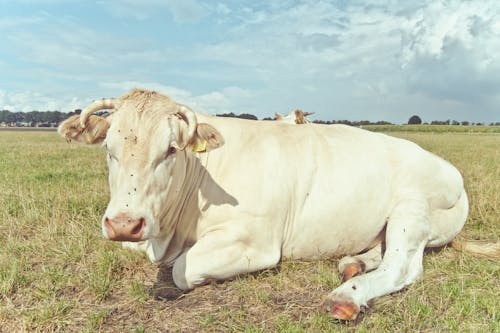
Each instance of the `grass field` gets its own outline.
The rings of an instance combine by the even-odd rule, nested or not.
[[[165,269],[154,266],[141,254],[122,249],[119,244],[102,240],[100,228],[100,219],[108,201],[107,174],[104,152],[100,148],[69,144],[52,132],[0,132],[0,332],[168,332],[355,332],[500,332],[500,263],[467,255],[448,248],[428,252],[424,258],[424,277],[404,291],[377,299],[356,323],[339,323],[318,312],[318,306],[326,294],[340,283],[336,258],[313,262],[283,262],[276,268],[241,277],[234,280],[205,286],[178,297],[168,297],[176,293]],[[470,215],[460,239],[499,240],[500,204],[500,135],[492,133],[445,133],[391,132],[395,136],[407,138],[452,162],[463,173],[471,205]]]
[[[415,132],[438,133],[456,133],[454,132],[463,133],[500,133],[500,126],[475,126],[469,125],[465,126],[459,125],[366,125],[362,128],[372,131],[379,132]]]

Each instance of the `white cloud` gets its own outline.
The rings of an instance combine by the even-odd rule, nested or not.
[[[303,104],[316,110],[319,116],[332,119],[339,114],[328,114],[328,105],[339,105],[348,114],[349,103],[372,120],[380,117],[367,112],[375,107],[381,113],[388,114],[390,119],[404,122],[406,115],[399,115],[402,109],[422,112],[417,105],[408,105],[399,97],[417,94],[422,103],[433,106],[426,113],[434,113],[436,119],[453,117],[453,110],[479,110],[470,117],[482,116],[491,119],[491,99],[498,100],[500,83],[500,37],[497,29],[500,5],[497,1],[466,2],[451,0],[420,3],[394,2],[389,5],[384,2],[347,3],[344,9],[329,1],[302,1],[297,5],[269,8],[265,11],[249,8],[241,8],[234,14],[243,24],[233,27],[223,41],[202,45],[192,54],[197,57],[229,64],[238,71],[247,72],[269,92],[259,92],[276,108],[276,98],[289,103],[300,92]],[[400,101],[400,106],[393,105],[389,100]]]
[[[123,18],[131,18],[137,20],[145,20],[151,17],[153,14],[158,13],[159,8],[161,10],[165,3],[164,1],[158,0],[151,0],[147,1],[139,0],[103,0],[101,1],[96,1],[96,4],[101,6],[108,10],[112,15]]]
[[[439,2],[431,2],[429,6],[420,9],[409,19],[406,28],[402,29],[403,39],[403,50],[402,54],[403,66],[419,57],[429,57],[440,59],[447,50],[446,49],[450,44],[460,43],[465,50],[472,50],[484,43],[485,39],[499,46],[500,40],[495,43],[494,30],[495,19],[498,15],[499,5],[491,1],[473,2],[453,1],[449,3]],[[480,48],[474,56],[480,58],[486,56],[491,50]]]
[[[108,16],[110,28],[106,29],[77,16],[70,17],[53,13],[39,15],[44,21],[38,23],[36,14],[28,14],[24,17],[0,18],[0,43],[9,58],[0,57],[3,74],[17,79],[15,87],[12,79],[9,97],[16,91],[40,91],[45,96],[51,96],[53,91],[63,92],[65,102],[76,96],[85,103],[92,99],[121,93],[135,86],[153,89],[166,93],[197,110],[209,113],[248,112],[263,117],[278,111],[287,113],[297,107],[316,112],[318,119],[358,119],[406,121],[409,113],[416,113],[427,119],[446,119],[469,114],[468,120],[481,119],[495,120],[492,111],[500,102],[500,2],[494,0],[472,1],[444,0],[429,0],[418,2],[396,1],[340,1],[312,0],[268,2],[245,1],[241,2],[207,1],[118,0],[97,2]],[[48,102],[30,93],[23,100],[30,108]]]
[[[402,31],[403,39],[401,58],[402,64],[406,74],[410,91],[423,94],[437,100],[448,100],[471,104],[481,108],[481,103],[489,104],[493,98],[499,100],[500,86],[500,59],[498,55],[500,48],[500,35],[495,29],[495,23],[498,19],[500,4],[492,1],[472,2],[450,1],[452,2],[434,2],[416,12],[414,16],[409,18],[406,29]]]
[[[178,22],[195,22],[199,20],[207,14],[207,7],[195,0],[185,0],[181,1],[168,1],[169,8],[174,18]]]
[[[151,0],[147,1],[141,0],[115,0],[111,1],[104,0],[100,1],[97,1],[97,4],[102,6],[107,9],[110,13],[118,17],[127,18],[143,21],[151,18],[155,16],[170,13],[176,22],[185,23],[185,22],[189,23],[196,22],[206,15],[209,10],[209,6],[202,3],[196,0],[185,0],[181,1],[171,0]],[[220,12],[227,8],[223,4],[218,4],[215,8]]]
[[[4,17],[0,17],[0,29],[8,29],[15,28],[21,26],[27,26],[32,25],[39,24],[45,21],[46,20],[42,17],[40,16],[22,17],[6,16]]]
[[[13,112],[20,111],[24,112],[37,111],[57,111],[68,112],[82,107],[86,101],[85,102],[78,97],[73,96],[53,96],[31,91],[19,91],[9,92],[4,90],[0,90],[0,108],[3,110],[8,110]]]
[[[237,104],[243,102],[253,96],[248,90],[237,87],[226,87],[220,90],[199,94],[195,94],[190,91],[171,86],[164,85],[159,83],[151,82],[123,81],[125,82],[103,82],[99,84],[102,88],[115,93],[117,97],[129,90],[135,88],[154,90],[167,95],[177,101],[190,107],[195,111],[210,114],[219,114],[223,113],[234,112]]]
[[[215,7],[215,11],[217,14],[228,15],[233,11],[225,4],[223,3],[217,3]]]
[[[163,93],[171,97],[180,101],[184,99],[189,98],[192,96],[191,92],[182,89],[153,82],[124,81],[122,82],[105,82],[99,83],[99,86],[108,90],[110,90],[118,95],[120,95],[132,89],[137,88],[153,90]]]

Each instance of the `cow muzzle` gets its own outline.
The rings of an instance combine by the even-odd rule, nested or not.
[[[146,225],[146,221],[144,217],[137,218],[133,218],[129,215],[125,214],[120,214],[113,218],[105,217],[104,222],[105,229],[109,240],[116,241],[123,241],[136,242],[141,241],[143,236]]]

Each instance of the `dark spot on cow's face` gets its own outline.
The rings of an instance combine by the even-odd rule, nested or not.
[[[352,288],[354,290],[356,290],[357,289],[355,285],[353,285]]]

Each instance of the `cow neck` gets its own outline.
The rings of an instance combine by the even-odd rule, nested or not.
[[[172,198],[168,205],[165,215],[163,219],[166,222],[161,232],[162,237],[168,244],[163,245],[167,247],[162,257],[161,261],[171,265],[186,247],[190,247],[196,239],[196,230],[197,222],[200,216],[199,199],[199,190],[206,172],[206,170],[197,154],[186,152],[186,159],[185,176],[179,187],[175,188],[175,184],[170,188],[171,193],[168,197]],[[200,156],[208,155],[207,153]]]

